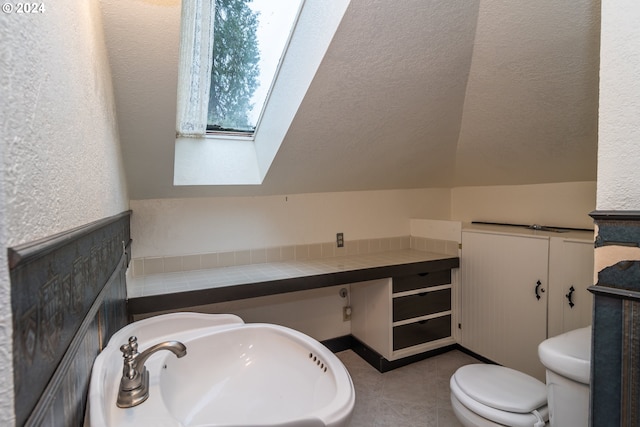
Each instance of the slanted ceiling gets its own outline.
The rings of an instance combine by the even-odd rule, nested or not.
[[[110,56],[122,148],[131,199],[228,195],[258,195],[340,191],[588,181],[596,180],[600,3],[596,0],[551,1],[455,0],[352,0],[262,186],[173,186],[173,168],[180,3],[176,0],[102,0],[106,41]]]

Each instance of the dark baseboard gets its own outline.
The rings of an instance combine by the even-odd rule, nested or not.
[[[389,361],[377,352],[352,335],[347,335],[322,341],[322,344],[334,353],[346,350],[351,350],[357,354],[364,360],[377,370],[382,373],[404,366],[441,354],[454,350],[459,350],[485,363],[492,364],[496,363],[467,349],[456,343],[432,350],[392,361]]]
[[[354,337],[351,335],[342,336],[322,341],[321,343],[334,353],[340,352],[341,351],[348,350],[353,348],[353,341]]]
[[[456,349],[479,360],[480,361],[487,364],[499,365],[499,364],[491,360],[472,351],[464,347],[459,344],[455,344]]]

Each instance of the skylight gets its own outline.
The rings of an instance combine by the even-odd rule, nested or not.
[[[250,101],[258,107],[251,115],[254,121],[250,126],[253,135],[219,132],[215,135],[207,131],[213,57],[215,9],[212,0],[192,0],[181,2],[181,35],[177,95],[176,134],[174,169],[174,185],[258,185],[262,183],[278,151],[337,28],[351,0],[331,0],[331,7],[327,6],[326,0],[287,0],[288,11],[292,12],[293,20],[286,27],[281,24],[274,25],[287,28],[285,40],[276,51],[277,62],[263,88],[266,92],[260,102]],[[282,4],[285,0],[271,0],[270,3]],[[266,0],[253,0],[255,4]]]
[[[225,135],[252,136],[256,130],[289,40],[297,19],[303,0],[215,0],[213,60],[207,122],[207,133],[211,135]]]

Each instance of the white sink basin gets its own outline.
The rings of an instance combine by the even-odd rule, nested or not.
[[[349,373],[338,358],[319,342],[295,330],[271,324],[245,324],[238,316],[188,313],[175,313],[135,322],[116,333],[94,363],[89,394],[89,422],[92,427],[101,426],[294,426],[307,427],[348,425],[355,402],[355,393]],[[179,359],[170,352],[161,351],[152,355],[146,362],[149,378],[149,398],[138,406],[123,409],[116,406],[123,361],[119,347],[132,335],[137,336],[141,352],[152,345],[169,340],[179,340],[187,346],[187,355]]]

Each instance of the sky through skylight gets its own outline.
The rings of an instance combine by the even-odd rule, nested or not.
[[[253,0],[249,5],[251,9],[260,13],[259,22],[257,33],[260,52],[261,53],[260,66],[259,86],[256,90],[252,99],[254,107],[249,116],[253,123],[257,124],[260,115],[276,74],[280,60],[283,54],[298,13],[302,0]]]

